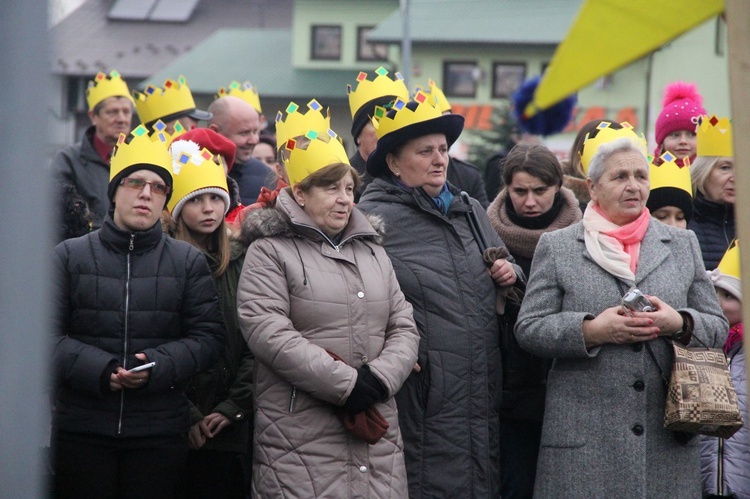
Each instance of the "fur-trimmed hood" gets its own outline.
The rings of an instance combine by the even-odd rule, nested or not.
[[[283,189],[280,193],[275,207],[263,208],[249,211],[242,222],[241,228],[235,237],[243,245],[247,247],[255,240],[268,237],[304,237],[316,240],[329,240],[317,227],[307,214],[292,198],[287,189]],[[366,239],[381,245],[385,234],[385,228],[382,220],[378,215],[364,214],[355,207],[352,211],[342,239],[341,245],[352,239]]]

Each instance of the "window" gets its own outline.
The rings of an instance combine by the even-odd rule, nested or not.
[[[386,44],[380,43],[371,43],[367,41],[367,36],[374,27],[358,27],[357,36],[357,60],[362,61],[387,61],[388,53],[388,48]]]
[[[443,90],[447,97],[463,97],[474,98],[476,94],[477,82],[482,72],[474,61],[466,62],[444,62],[443,79],[444,83]]]
[[[342,30],[341,26],[312,26],[311,60],[340,60],[341,56],[341,42]]]
[[[493,90],[492,94],[494,98],[509,98],[522,84],[526,75],[526,65],[523,63],[495,63],[493,66]]]

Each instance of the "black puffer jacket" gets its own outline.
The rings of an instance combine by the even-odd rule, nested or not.
[[[100,228],[110,206],[107,190],[109,181],[109,165],[102,158],[93,146],[95,128],[92,126],[87,129],[80,143],[63,148],[53,159],[51,165],[52,172],[56,179],[57,183],[67,182],[75,186],[77,191],[86,201],[91,212],[94,216],[93,225],[95,229]]]
[[[694,208],[693,217],[688,224],[688,228],[695,233],[699,242],[706,270],[712,270],[716,268],[731,242],[735,237],[735,220],[734,205],[708,201],[701,193],[697,193],[694,200]]]
[[[385,249],[392,262],[403,293],[411,304],[420,335],[418,361],[422,371],[411,374],[396,396],[411,498],[444,497],[480,498],[499,497],[499,420],[497,412],[501,381],[500,331],[496,311],[496,290],[465,217],[469,207],[456,195],[445,216],[422,189],[404,190],[381,178],[376,178],[368,187],[357,206],[361,211],[380,215],[385,225]],[[500,247],[502,243],[479,203],[475,200],[471,202],[490,247]],[[516,266],[517,273],[522,276],[523,272]]]
[[[53,364],[56,387],[55,425],[59,430],[115,437],[169,436],[186,432],[190,426],[188,402],[184,390],[189,380],[216,362],[225,343],[224,323],[216,289],[205,257],[188,243],[173,240],[163,235],[160,223],[145,231],[132,233],[119,230],[108,214],[102,229],[82,237],[64,241],[55,248],[55,313],[53,353]],[[128,369],[140,363],[134,358],[139,351],[145,353],[150,361],[156,362],[147,384],[142,388],[112,392],[109,388],[109,375],[118,364]]]

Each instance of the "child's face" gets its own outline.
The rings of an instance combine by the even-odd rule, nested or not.
[[[695,155],[697,146],[696,133],[693,131],[683,130],[679,130],[671,133],[664,138],[662,145],[664,150],[669,151],[675,155],[680,160],[686,157],[691,157]]]
[[[663,223],[682,229],[687,229],[687,222],[683,210],[674,206],[664,206],[650,213],[652,216]]]
[[[742,308],[741,301],[728,292],[723,289],[716,287],[715,290],[722,310],[728,321],[730,326],[734,326],[742,321]]]

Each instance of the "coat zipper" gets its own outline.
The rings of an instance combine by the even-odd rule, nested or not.
[[[125,304],[124,311],[125,316],[124,319],[123,355],[123,368],[127,369],[127,365],[128,333],[129,294],[130,290],[130,281],[131,253],[134,248],[134,240],[135,234],[130,234],[130,241],[126,258]],[[124,390],[121,390],[120,397],[120,408],[119,413],[117,434],[120,435],[122,431],[122,421],[124,409]]]
[[[289,406],[289,413],[293,413],[295,398],[296,400],[296,395],[297,389],[293,385],[293,388],[291,394]]]

